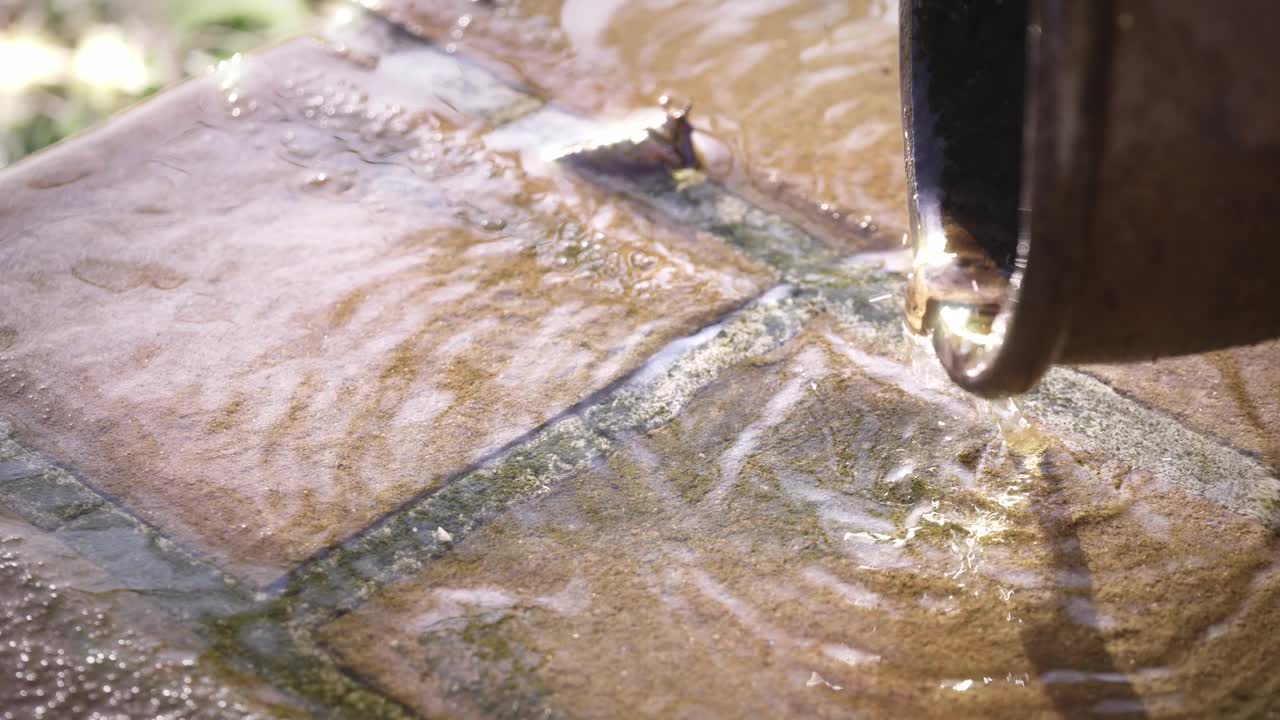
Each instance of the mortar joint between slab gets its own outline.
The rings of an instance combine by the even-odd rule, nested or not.
[[[293,601],[294,617],[313,623],[360,604],[373,591],[436,556],[515,503],[527,500],[574,476],[611,454],[626,434],[649,431],[674,419],[698,389],[713,381],[725,367],[773,349],[797,334],[813,314],[812,302],[784,287],[773,289],[690,337],[675,341],[641,367],[573,407],[492,458],[405,505],[354,536],[291,572],[274,592]],[[451,538],[444,542],[431,533],[440,526]]]

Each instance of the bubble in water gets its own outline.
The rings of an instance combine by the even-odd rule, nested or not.
[[[0,542],[0,665],[0,697],[6,698],[1,718],[103,717],[171,717],[221,719],[262,717],[257,708],[245,704],[235,691],[196,666],[194,656],[198,649],[163,643],[132,626],[141,617],[139,608],[125,607],[126,597],[117,593],[91,594],[50,581],[43,561],[33,559],[30,553],[46,551],[30,547],[22,535],[6,535]]]

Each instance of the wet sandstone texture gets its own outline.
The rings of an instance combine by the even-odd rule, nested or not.
[[[576,182],[528,173],[515,153],[488,152],[477,137],[484,122],[460,117],[444,105],[306,40],[225,66],[216,78],[185,87],[92,137],[20,167],[7,177],[0,248],[0,324],[7,336],[0,358],[0,394],[23,439],[76,467],[149,520],[251,579],[266,581],[529,431],[628,371],[667,342],[696,330],[766,287],[771,273],[694,233],[659,228]]]
[[[143,595],[83,559],[69,547],[0,508],[0,650],[0,698],[4,698],[0,718],[117,717],[179,717],[220,720],[291,717],[286,696],[227,665],[213,666],[197,662],[208,646],[191,628],[177,625]]]
[[[1230,350],[1132,365],[1090,366],[1087,370],[1108,382],[1118,390],[1170,413],[1194,428],[1218,436],[1227,442],[1260,458],[1274,471],[1280,468],[1280,356],[1280,344],[1274,341]]]
[[[758,201],[775,200],[838,226],[867,216],[898,229],[906,226],[897,66],[897,4],[880,0],[833,3],[824,2],[701,0],[674,3],[664,0],[514,0],[510,2],[460,2],[456,0],[385,0],[378,10],[416,33],[480,61],[542,97],[597,116],[622,116],[664,94],[693,102],[714,172],[733,186],[752,191]]]
[[[1280,616],[1280,506],[1274,500],[1273,347],[1124,368],[1089,368],[1122,392],[1069,370],[1052,373],[1019,415],[1010,405],[977,405],[942,382],[934,357],[910,353],[901,336],[902,253],[851,253],[897,243],[901,194],[892,8],[876,3],[453,2],[390,2],[379,11],[439,47],[362,19],[328,46],[306,39],[224,64],[213,74],[0,176],[0,572],[14,580],[0,594],[0,718],[57,717],[52,696],[116,715],[529,718],[891,717],[1276,717]],[[709,172],[600,178],[549,160],[564,135],[619,137],[611,118],[669,90],[698,100],[701,147],[722,147]],[[91,657],[56,675],[58,653]],[[539,98],[498,83],[490,71],[537,91]],[[114,642],[118,669],[96,666]]]
[[[1151,714],[1160,716],[1251,715],[1270,709],[1280,690],[1266,668],[1280,658],[1280,649],[1255,634],[1276,621],[1280,583],[1274,537],[1264,528],[1168,487],[1148,474],[1054,446],[1032,457],[1011,453],[992,424],[966,406],[914,395],[884,373],[883,360],[869,359],[833,324],[820,322],[783,349],[725,374],[701,393],[676,422],[634,438],[606,462],[465,540],[448,555],[322,631],[341,659],[426,716],[487,717],[1030,717]]]

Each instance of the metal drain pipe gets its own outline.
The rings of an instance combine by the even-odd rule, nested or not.
[[[901,86],[912,241],[915,253],[907,306],[908,325],[918,333],[931,333],[940,359],[954,381],[980,396],[1002,396],[1026,391],[1052,364],[1136,361],[1223,348],[1280,336],[1280,41],[1280,3],[1264,0],[1213,3],[1191,0],[901,0]]]

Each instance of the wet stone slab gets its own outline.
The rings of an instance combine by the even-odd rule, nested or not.
[[[537,104],[470,71],[411,73],[434,50],[394,43],[336,51],[312,41],[296,41],[263,54],[228,60],[209,77],[169,93],[94,134],[21,164],[0,178],[0,410],[26,445],[57,459],[164,532],[244,578],[263,583],[529,433],[629,371],[671,340],[694,332],[772,285],[774,274],[699,231],[655,225],[551,166],[527,166],[519,149],[488,149],[482,139],[494,124],[529,111]],[[489,90],[496,94],[489,103],[455,101]]]
[[[755,188],[757,202],[787,205],[836,231],[854,229],[866,214],[881,224],[905,228],[900,110],[898,100],[896,3],[873,0],[839,3],[803,1],[771,2],[633,0],[609,3],[575,0],[522,0],[518,2],[468,2],[464,0],[385,0],[377,11],[459,55],[478,58],[511,82],[531,88],[535,94],[593,116],[618,117],[651,105],[663,93],[694,104],[695,123],[705,134],[703,147],[715,173],[737,188]]]
[[[445,486],[409,504],[280,581],[280,600],[292,615],[311,625],[360,605],[382,585],[418,571],[424,564],[450,551],[456,542],[480,529],[512,507],[543,494],[580,473],[617,448],[619,438],[663,426],[679,416],[701,388],[714,381],[722,371],[771,352],[798,334],[814,313],[813,303],[790,287],[782,285],[692,337],[681,338],[659,351],[635,374],[517,446]]]
[[[1014,453],[972,403],[917,381],[897,362],[864,353],[842,325],[821,319],[789,345],[721,374],[669,425],[623,439],[621,450],[458,542],[451,551],[321,630],[321,637],[350,669],[425,715],[459,717],[989,717],[1134,716],[1262,715],[1280,694],[1272,669],[1280,657],[1276,643],[1258,642],[1280,618],[1280,554],[1269,530],[1181,490],[1148,471],[1025,436]]]
[[[0,719],[9,720],[74,717],[163,717],[217,720],[246,720],[250,718],[291,718],[303,716],[288,698],[229,665],[207,655],[208,644],[195,633],[177,624],[143,593],[136,592],[118,578],[90,564],[59,539],[0,509],[0,669]]]
[[[1169,413],[1191,427],[1219,438],[1262,459],[1275,472],[1280,468],[1280,342],[1266,343],[1218,352],[1130,365],[1092,366],[1086,368],[1119,391],[1141,402]]]
[[[1223,441],[1222,434],[1205,430],[1211,420],[1203,417],[1194,425],[1149,400],[1160,395],[1148,384],[1134,399],[1086,372],[1057,367],[1046,374],[1036,388],[1012,402],[992,403],[987,407],[999,424],[1021,436],[1028,419],[1042,434],[1050,434],[1073,450],[1101,455],[1119,466],[1143,467],[1170,483],[1275,530],[1280,530],[1280,480],[1257,456]],[[840,320],[860,349],[872,356],[894,361],[877,364],[884,376],[908,384],[915,382],[937,390],[952,388],[929,342],[922,338],[904,339],[900,310],[892,299],[901,297],[905,258],[899,253],[863,253],[806,277],[805,283],[819,294],[822,307]],[[910,366],[909,378],[903,375],[902,366]],[[1116,365],[1107,371],[1124,371]],[[1186,362],[1193,357],[1169,362]]]

